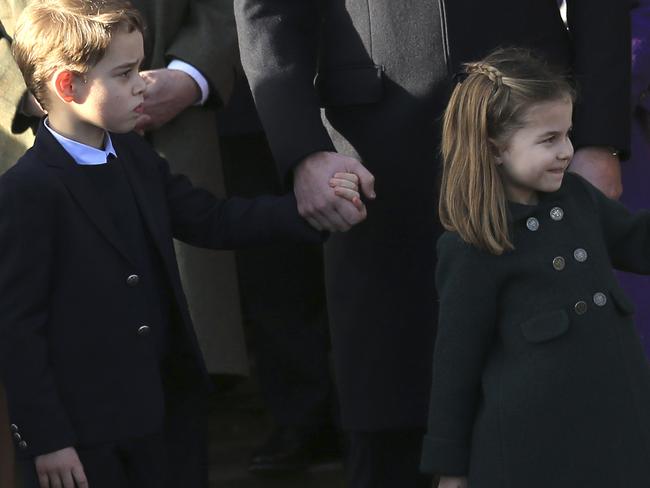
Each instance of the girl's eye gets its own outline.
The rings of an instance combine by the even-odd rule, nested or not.
[[[542,142],[549,143],[550,143],[554,141],[555,140],[555,136],[551,136],[547,138]]]
[[[123,77],[128,77],[129,73],[130,75],[131,70],[128,70],[124,72],[119,75]]]

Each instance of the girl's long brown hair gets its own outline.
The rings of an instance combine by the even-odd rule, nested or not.
[[[497,50],[481,61],[464,65],[466,78],[455,86],[444,115],[442,137],[442,152],[443,166],[439,205],[439,219],[446,229],[457,232],[464,241],[497,255],[514,248],[510,237],[507,202],[504,188],[496,161],[497,148],[505,148],[510,135],[525,124],[525,116],[532,105],[550,101],[574,98],[574,90],[563,74],[550,68],[541,60],[525,50],[510,48]]]

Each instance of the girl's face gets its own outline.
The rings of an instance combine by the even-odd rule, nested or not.
[[[560,188],[564,174],[573,155],[573,147],[569,138],[572,121],[572,103],[568,98],[533,105],[526,113],[524,126],[516,130],[508,139],[505,147],[498,152],[497,158],[507,199],[511,201],[524,204],[536,204],[538,200],[538,192],[553,192]]]

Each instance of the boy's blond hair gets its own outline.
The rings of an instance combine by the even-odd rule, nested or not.
[[[22,73],[28,89],[32,92],[43,108],[47,109],[47,83],[57,69],[64,68],[79,74],[85,74],[102,59],[115,32],[121,29],[131,32],[135,30],[143,32],[144,22],[139,12],[126,0],[33,0],[22,12],[17,22],[12,47],[14,57]]]
[[[439,204],[439,218],[445,229],[457,232],[464,241],[497,255],[513,248],[510,236],[506,195],[496,159],[497,152],[507,146],[509,137],[526,123],[525,117],[532,106],[544,102],[575,99],[575,91],[563,73],[552,68],[528,51],[514,48],[496,50],[481,61],[465,64],[464,80],[454,88],[444,115],[442,141],[443,168]]]

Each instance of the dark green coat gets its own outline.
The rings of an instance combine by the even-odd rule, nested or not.
[[[567,173],[560,191],[542,195],[537,206],[510,205],[515,250],[496,257],[463,242],[456,233],[446,232],[438,242],[439,263],[436,276],[440,297],[440,318],[435,354],[429,430],[424,443],[422,466],[425,471],[453,475],[468,475],[470,488],[549,488],[650,487],[650,371],[633,324],[633,307],[617,283],[611,267],[650,275],[650,212],[632,215],[619,203],[608,199],[583,179]]]

